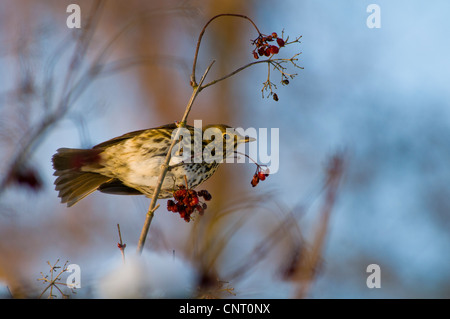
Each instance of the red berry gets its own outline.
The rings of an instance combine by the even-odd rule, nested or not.
[[[185,211],[186,207],[183,203],[179,202],[176,203],[176,208],[174,209],[177,209],[173,212],[181,212]]]
[[[253,51],[253,55],[255,59],[259,59],[258,53],[255,51]]]
[[[277,54],[279,52],[279,48],[276,46],[270,46],[269,49],[271,54]]]
[[[266,177],[264,173],[260,171],[258,174],[258,176],[259,180],[264,181]]]
[[[177,206],[174,201],[170,200],[168,200],[167,205],[168,212],[169,211],[176,212],[177,208]]]
[[[277,38],[277,43],[279,46],[280,47],[284,47],[285,45],[285,41],[283,39],[279,38]]]
[[[180,201],[184,199],[186,197],[187,193],[186,189],[182,188],[184,189],[180,189],[174,192],[174,199],[178,201]]]
[[[274,38],[277,38],[277,33],[275,32],[273,32],[271,36]]]
[[[197,196],[193,197],[192,197],[189,203],[190,206],[196,206],[198,204],[199,200]]]

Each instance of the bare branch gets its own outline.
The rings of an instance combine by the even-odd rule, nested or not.
[[[155,207],[165,176],[168,170],[171,157],[172,150],[179,138],[182,130],[178,130],[175,135],[169,148],[164,162],[161,166],[161,172],[158,179],[157,185],[154,192],[148,211],[144,225],[142,229],[138,244],[137,251],[140,255],[143,249],[150,225],[154,215],[154,211],[159,207],[159,205]],[[208,73],[215,61],[213,61],[206,70],[201,79],[198,86],[195,86],[193,92],[189,101],[182,119],[180,122],[180,127],[185,127],[187,119],[190,112],[195,99],[200,91],[200,88]]]
[[[262,34],[261,33],[255,23],[248,17],[244,15],[238,14],[231,14],[228,13],[224,14],[219,14],[211,18],[204,26],[199,36],[194,57],[193,65],[191,77],[191,86],[193,87],[197,86],[195,74],[196,67],[198,56],[200,46],[202,38],[209,24],[214,20],[220,17],[229,16],[233,17],[237,17],[245,19],[251,22],[254,27],[258,33],[258,34]]]

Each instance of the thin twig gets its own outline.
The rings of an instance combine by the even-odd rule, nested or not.
[[[178,141],[181,134],[181,130],[177,130],[177,131],[168,150],[165,160],[161,166],[161,170],[153,196],[151,201],[141,233],[138,244],[137,251],[140,255],[143,249],[150,225],[154,215],[154,211],[160,206],[155,206],[164,181],[165,176],[168,170],[171,157],[172,150],[175,145]],[[206,70],[201,79],[198,86],[195,86],[192,94],[182,119],[180,123],[179,122],[179,127],[185,127],[187,119],[190,112],[195,99],[200,91],[201,86],[205,79],[208,73],[215,61],[213,60],[212,62]]]
[[[297,290],[295,297],[304,299],[308,294],[315,278],[316,278],[320,264],[321,256],[322,256],[331,214],[336,201],[337,193],[340,181],[341,181],[344,169],[344,159],[342,155],[336,155],[331,158],[328,169],[327,175],[325,200],[322,209],[319,223],[317,227],[311,249],[311,254],[308,259],[306,266],[302,270],[304,273],[300,276],[305,279],[301,286]]]
[[[117,225],[119,237],[119,241],[118,246],[121,252],[123,261],[125,264],[125,250],[126,244],[123,244],[120,228],[120,226],[118,223]]]
[[[228,13],[224,14],[219,14],[211,18],[204,26],[199,36],[194,57],[193,65],[191,77],[191,84],[192,88],[197,86],[195,74],[196,67],[198,56],[200,46],[202,38],[209,24],[214,20],[220,17],[228,16],[244,18],[251,22],[255,29],[257,30],[258,34],[262,34],[261,33],[255,23],[248,17],[244,15],[238,14],[233,14]]]
[[[284,58],[272,59],[261,60],[252,62],[245,65],[222,77],[218,79],[212,81],[202,86],[201,89],[202,90],[208,87],[226,79],[254,65],[262,63],[267,63],[270,65],[278,64],[285,62],[290,62],[294,64],[296,66],[294,62],[293,61],[299,60],[295,58],[293,58],[299,54],[296,54],[295,56],[289,59]]]

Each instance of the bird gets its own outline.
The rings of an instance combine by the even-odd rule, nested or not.
[[[183,128],[179,136],[182,136],[173,149],[167,172],[160,191],[158,198],[172,198],[175,190],[181,187],[195,188],[213,175],[225,158],[235,152],[239,144],[251,142],[256,139],[247,136],[243,136],[230,126],[222,124],[207,125],[203,128],[199,128],[188,125],[182,126],[174,123],[152,128],[130,132],[106,141],[87,149],[59,148],[52,158],[55,180],[54,184],[62,203],[70,207],[97,190],[103,193],[121,195],[144,195],[149,198],[153,196],[161,170],[177,128]]]

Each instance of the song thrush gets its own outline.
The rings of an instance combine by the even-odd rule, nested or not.
[[[171,124],[155,128],[131,132],[96,145],[91,149],[81,149],[59,148],[52,159],[56,178],[55,185],[62,202],[70,207],[88,195],[97,190],[111,194],[135,195],[142,194],[152,198],[162,166],[172,141],[172,137],[177,125]],[[190,126],[183,127],[189,136],[185,136],[177,143],[172,152],[173,155],[158,198],[170,198],[178,186],[185,186],[187,181],[187,188],[193,188],[199,185],[212,176],[225,157],[233,153],[239,144],[248,142],[255,139],[242,136],[227,125],[208,125],[201,130]],[[203,134],[208,130],[218,132],[213,138],[209,135]],[[205,153],[211,155],[209,159],[204,157]]]

